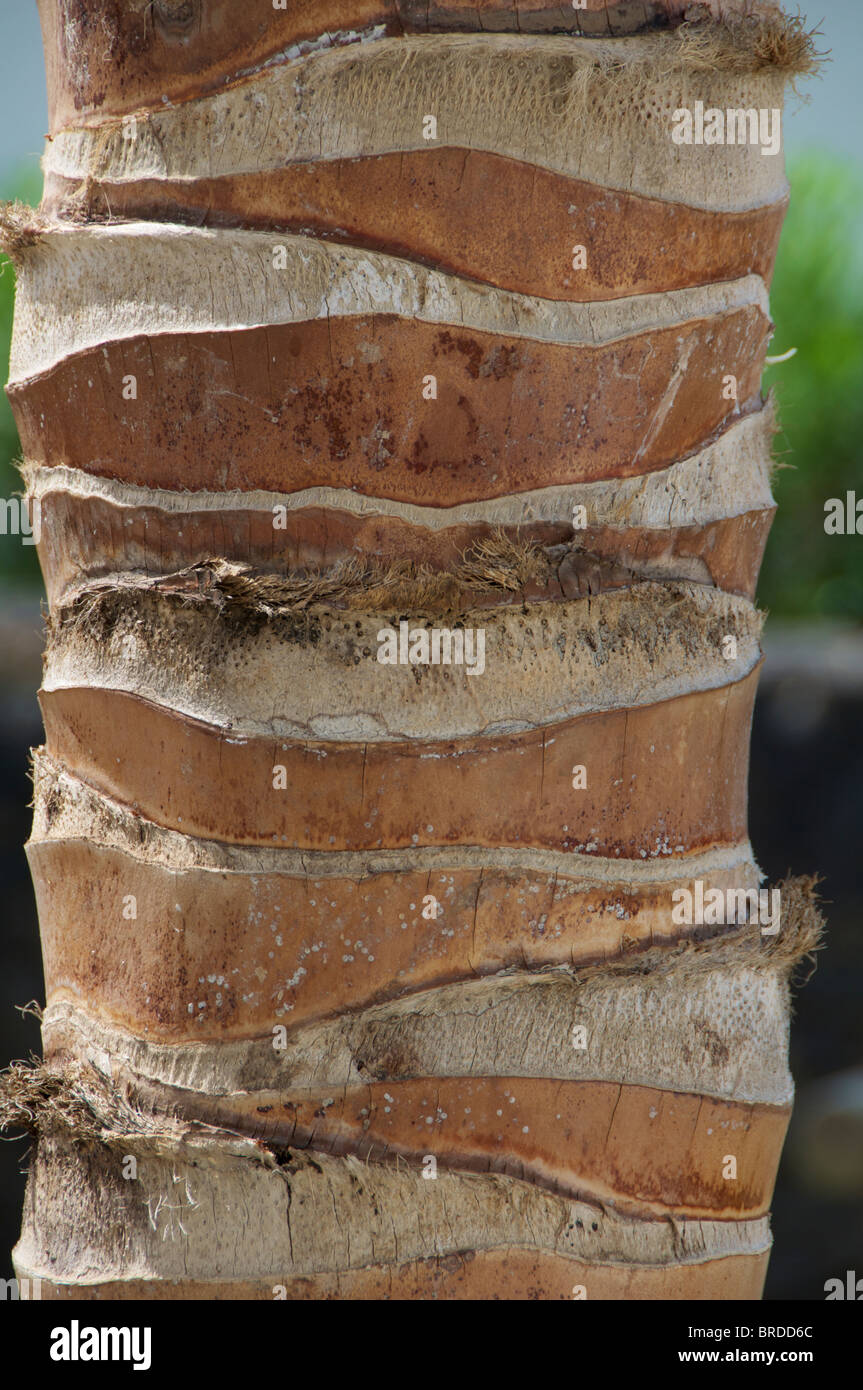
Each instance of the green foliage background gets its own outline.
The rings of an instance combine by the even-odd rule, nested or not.
[[[815,151],[794,161],[790,170],[792,200],[781,243],[770,303],[776,329],[770,352],[776,355],[796,346],[798,356],[766,371],[764,386],[777,389],[782,427],[775,446],[780,466],[773,486],[780,510],[771,533],[759,589],[759,602],[773,614],[788,618],[827,615],[863,622],[863,536],[827,536],[824,530],[824,501],[856,489],[863,500],[863,182],[857,166]],[[18,537],[0,537],[0,581],[40,584],[34,548],[22,546]],[[6,396],[0,402],[0,496],[7,497],[21,489],[14,463],[20,446]],[[0,371],[6,380],[14,284],[13,268],[0,256]],[[3,197],[38,203],[40,178],[37,170],[27,170],[3,188]]]
[[[825,500],[854,491],[863,499],[863,178],[856,166],[816,151],[796,161],[790,169],[791,205],[784,228],[771,295],[771,311],[777,329],[770,350],[774,355],[796,346],[798,356],[765,372],[764,385],[776,387],[782,430],[774,446],[782,467],[773,488],[780,509],[769,540],[758,600],[771,612],[787,617],[829,615],[863,621],[863,536],[828,536],[824,530]]]

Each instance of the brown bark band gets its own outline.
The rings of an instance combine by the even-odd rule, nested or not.
[[[757,397],[770,323],[758,307],[749,307],[616,340],[599,347],[576,347],[383,315],[323,320],[214,333],[139,336],[80,352],[38,376],[9,388],[26,457],[37,463],[57,463],[148,487],[290,491],[313,486],[345,486],[370,495],[440,507],[547,486],[630,476],[660,469],[694,451]],[[423,381],[430,374],[438,379],[438,398],[423,399]],[[137,399],[123,399],[123,377],[135,376]],[[723,394],[727,375],[736,377],[736,401]],[[272,363],[289,363],[277,376]]]
[[[307,1148],[340,1156],[351,1153],[372,1163],[399,1158],[419,1167],[429,1156],[450,1170],[502,1173],[577,1199],[607,1203],[626,1216],[667,1219],[675,1217],[726,1219],[762,1216],[768,1209],[791,1108],[748,1104],[642,1086],[539,1078],[469,1076],[452,1078],[424,1077],[294,1094],[289,1086],[273,1092],[243,1092],[227,1096],[199,1095],[169,1087],[146,1087],[162,1112],[175,1109],[187,1119],[202,1119],[258,1137],[270,1145]],[[729,1156],[736,1160],[735,1178],[724,1177]]]
[[[475,32],[566,33],[597,38],[629,34],[682,18],[690,0],[591,0],[576,11],[563,0],[551,4],[546,0],[439,0],[431,6],[424,0],[289,0],[285,9],[267,9],[265,20],[256,6],[237,6],[236,0],[195,0],[178,15],[177,8],[157,0],[142,9],[106,8],[103,0],[39,0],[48,76],[49,107],[52,133],[81,114],[123,112],[168,100],[186,100],[224,87],[225,81],[274,59],[285,50],[331,33],[337,36],[383,26],[385,33]],[[702,0],[702,10],[718,15],[743,9],[748,0]],[[67,56],[70,36],[74,36],[73,63]]]
[[[508,290],[563,301],[588,301],[659,292],[758,274],[769,284],[787,201],[739,212],[712,212],[602,187],[489,152],[436,146],[424,151],[294,164],[281,170],[185,180],[143,179],[128,183],[88,181],[83,190],[88,218],[124,218],[285,231],[328,238],[407,259]],[[48,213],[62,211],[65,200],[74,193],[76,214],[81,212],[79,186],[68,179],[49,176],[43,206]],[[573,270],[574,247],[585,247],[586,269]]]
[[[577,1297],[597,1301],[622,1300],[760,1300],[770,1252],[658,1267],[593,1264],[543,1252],[511,1248],[491,1251],[463,1251],[455,1255],[325,1274],[248,1280],[180,1281],[135,1279],[88,1284],[70,1284],[42,1275],[40,1297],[47,1301],[150,1300],[193,1301],[252,1300],[325,1301],[570,1301]],[[17,1266],[20,1278],[28,1277],[28,1271]]]
[[[280,844],[323,850],[458,844],[528,846],[634,857],[695,850],[745,839],[747,749],[758,669],[738,683],[650,705],[592,714],[521,734],[424,744],[296,742],[274,738],[241,738],[122,692],[82,688],[44,691],[41,697],[48,753],[86,782],[161,825],[189,834],[236,844]],[[574,766],[587,767],[588,789],[572,790]],[[274,768],[284,768],[285,789],[274,789]]]
[[[436,571],[452,571],[472,545],[501,532],[516,542],[553,546],[577,544],[581,550],[609,562],[602,576],[603,588],[626,584],[626,573],[666,579],[693,578],[752,599],[774,508],[752,511],[699,526],[660,528],[653,527],[587,526],[574,535],[570,524],[546,522],[508,526],[474,522],[433,530],[381,513],[361,516],[329,507],[305,507],[285,512],[284,525],[275,530],[273,510],[230,509],[196,510],[190,499],[187,510],[168,511],[156,506],[115,506],[109,500],[57,490],[41,495],[41,536],[38,551],[50,604],[55,605],[70,586],[118,572],[170,575],[215,557],[248,564],[259,573],[282,573],[304,569],[327,569],[355,556],[389,562],[407,559]],[[560,601],[573,595],[556,577],[543,587],[534,583],[520,592],[528,601]],[[512,593],[502,591],[474,596],[478,608],[512,601]]]
[[[671,923],[669,913],[673,888],[692,885],[688,878],[647,884],[593,883],[561,875],[487,866],[318,876],[311,861],[306,875],[272,872],[246,873],[188,869],[179,872],[111,847],[79,840],[31,840],[28,853],[40,913],[47,999],[83,1002],[91,1016],[154,1042],[177,1043],[248,1038],[280,1024],[289,1028],[452,982],[511,969],[585,965],[681,940],[699,929]],[[755,887],[756,870],[749,860],[724,869],[691,869],[709,887]],[[186,1001],[194,995],[195,1006],[190,1016]]]

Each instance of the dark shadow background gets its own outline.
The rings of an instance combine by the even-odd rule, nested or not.
[[[774,1249],[765,1293],[768,1299],[822,1300],[825,1280],[863,1271],[863,884],[859,827],[863,821],[863,536],[826,536],[824,502],[863,489],[863,177],[859,148],[859,72],[863,51],[863,7],[858,0],[823,0],[809,15],[821,24],[834,59],[805,109],[791,109],[784,127],[793,195],[770,299],[777,332],[770,350],[777,355],[796,346],[797,357],[766,372],[765,387],[776,387],[784,429],[776,444],[781,467],[774,488],[779,505],[760,585],[759,602],[770,611],[765,640],[766,658],[754,722],[750,785],[750,831],[756,855],[769,880],[818,872],[828,918],[828,936],[814,975],[798,993],[791,1035],[791,1063],[799,1093],[773,1206]],[[43,737],[35,694],[41,675],[41,584],[34,552],[12,536],[0,535],[0,1065],[39,1050],[38,1025],[13,1007],[44,998],[37,924],[23,846],[29,832],[28,750]],[[3,17],[6,45],[0,94],[0,194],[35,203],[39,197],[38,154],[45,115],[38,26],[28,4]],[[18,1235],[26,1142],[0,1142],[0,1278],[12,1274],[8,1254]],[[0,498],[17,492],[17,434],[4,398],[0,402]],[[5,381],[14,275],[0,256],[0,373]]]

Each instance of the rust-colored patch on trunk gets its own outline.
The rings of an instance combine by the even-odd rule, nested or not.
[[[362,494],[422,505],[449,506],[549,486],[635,476],[663,468],[695,451],[760,397],[760,378],[771,323],[753,304],[718,315],[617,339],[600,347],[567,345],[383,315],[319,320],[223,332],[134,336],[74,355],[43,374],[9,388],[25,455],[32,463],[56,462],[128,483],[169,489],[291,491],[314,486],[349,487]],[[124,400],[121,383],[128,373],[137,380],[137,400]],[[437,400],[422,399],[423,378],[437,376]],[[737,378],[737,401],[727,399],[723,383],[729,373]],[[496,371],[501,352],[507,354],[508,369]]]

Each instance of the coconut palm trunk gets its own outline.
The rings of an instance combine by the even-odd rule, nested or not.
[[[213,0],[41,0],[51,120],[41,212],[6,211],[3,234],[19,275],[10,385],[50,606],[31,856],[45,960],[44,1066],[7,1075],[3,1113],[36,1129],[17,1270],[55,1298],[475,1299],[758,1298],[766,1271],[771,1194],[793,1094],[787,1063],[789,974],[818,934],[811,882],[788,882],[769,912],[745,825],[748,743],[761,646],[754,587],[771,519],[772,405],[759,390],[769,336],[768,287],[787,195],[777,124],[786,82],[814,62],[802,24],[748,3],[347,0]]]

